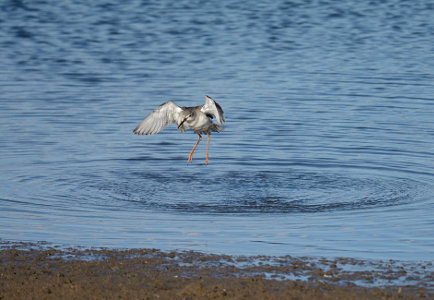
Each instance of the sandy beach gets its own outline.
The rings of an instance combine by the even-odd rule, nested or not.
[[[340,258],[331,260],[310,258],[251,256],[232,256],[205,254],[198,252],[166,252],[154,249],[111,250],[105,249],[67,249],[37,244],[3,242],[0,254],[0,299],[140,299],[422,299],[433,297],[433,279],[432,264],[404,264],[392,261],[384,262],[371,262],[345,258]]]

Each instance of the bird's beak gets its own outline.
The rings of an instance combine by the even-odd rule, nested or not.
[[[179,129],[188,118],[190,116],[186,116],[188,117],[184,118],[184,120],[179,124],[177,128]]]

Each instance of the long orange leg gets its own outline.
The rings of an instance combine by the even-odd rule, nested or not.
[[[200,134],[198,134],[199,138],[197,142],[191,151],[189,157],[187,164],[190,164],[188,163],[192,162],[192,160],[193,154],[196,148],[200,141],[201,141],[202,137]]]
[[[211,133],[207,132],[208,137],[207,138],[207,142],[206,157],[206,164],[208,164],[208,152],[210,140],[210,134]]]

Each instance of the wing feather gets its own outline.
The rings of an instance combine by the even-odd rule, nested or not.
[[[212,115],[216,118],[217,123],[222,126],[222,121],[224,122],[226,121],[224,115],[224,113],[220,105],[214,100],[210,97],[209,96],[205,96],[205,104],[202,106],[201,111],[207,114],[211,114]]]
[[[159,106],[136,127],[133,131],[136,134],[146,135],[150,134],[154,134],[159,132],[163,130],[166,126],[173,123],[179,119],[179,115],[182,111],[182,108],[172,101],[169,101],[164,103]]]

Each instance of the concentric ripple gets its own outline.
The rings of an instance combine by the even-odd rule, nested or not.
[[[177,180],[172,176],[163,176],[152,173],[138,172],[130,174],[131,178],[127,181],[121,183],[117,182],[98,188],[105,190],[110,194],[116,194],[116,198],[132,205],[139,205],[143,208],[170,211],[205,213],[289,213],[306,212],[313,213],[317,212],[362,209],[390,206],[394,206],[417,200],[423,193],[424,183],[405,178],[365,175],[347,175],[324,171],[318,172],[293,171],[285,173],[273,172],[260,172],[249,174],[238,172],[228,172],[216,177],[198,174]]]

